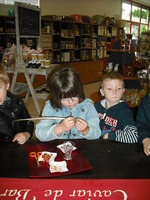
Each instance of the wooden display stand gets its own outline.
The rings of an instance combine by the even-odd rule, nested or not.
[[[30,27],[26,24],[30,24],[28,22],[32,23],[33,24],[32,20],[32,16],[30,19],[30,15],[28,15],[28,21],[26,21],[25,16],[27,14],[30,14],[30,12],[33,8],[33,6],[31,7],[26,6],[28,5],[17,3],[15,3],[15,16],[16,30],[16,34],[17,52],[16,65],[12,81],[10,91],[13,92],[14,92],[14,89],[16,82],[17,77],[19,73],[23,73],[25,76],[27,83],[28,86],[31,93],[36,107],[39,114],[40,114],[40,107],[35,95],[35,94],[30,78],[24,62],[23,60],[22,53],[22,49],[20,45],[20,34],[23,35],[27,35],[29,31]],[[40,30],[41,29],[37,28],[34,30],[36,31],[37,29],[37,34],[36,32],[33,34],[33,32],[32,35],[37,35],[38,37],[40,34]],[[37,12],[38,16],[37,14],[38,18],[40,16],[39,13],[40,9],[36,9],[36,11],[34,7],[34,11]],[[24,32],[21,28],[23,22],[24,24]],[[25,14],[21,13],[22,8],[23,10],[24,8]],[[32,31],[32,29],[30,30]]]
[[[15,86],[17,77],[19,73],[23,73],[25,76],[27,83],[27,84],[29,88],[29,90],[28,89],[27,94],[29,94],[28,90],[29,92],[30,91],[32,95],[36,108],[39,114],[40,114],[40,107],[36,97],[35,94],[32,84],[32,83],[31,81],[28,73],[27,70],[24,65],[21,66],[19,62],[17,65],[16,63],[16,69],[15,69],[11,85],[11,86],[10,90],[13,94]],[[24,89],[23,87],[22,89]]]
[[[41,69],[31,69],[24,67],[21,68],[19,65],[19,70],[17,69],[17,65],[15,69],[11,68],[9,68],[7,69],[7,73],[11,73],[14,74],[12,79],[10,91],[13,93],[18,94],[20,94],[26,91],[25,102],[26,105],[27,103],[31,92],[32,97],[38,113],[41,114],[41,110],[40,106],[38,102],[38,99],[47,99],[48,95],[48,93],[43,94],[37,93],[36,93],[34,88],[33,87],[33,82],[36,75],[40,75],[45,76],[45,79],[47,79],[49,74],[54,68],[58,66],[59,65],[52,64],[49,68]],[[19,83],[17,82],[17,78],[20,73],[23,73],[26,79],[27,83]],[[30,74],[31,76],[31,77],[29,76]]]
[[[55,65],[52,66],[47,69],[27,69],[25,63],[23,59],[22,51],[22,47],[20,45],[20,37],[28,37],[28,38],[32,36],[36,37],[40,37],[40,28],[41,30],[40,23],[41,22],[40,15],[40,9],[34,6],[29,5],[20,3],[15,3],[15,11],[16,33],[17,53],[16,64],[15,69],[8,69],[6,72],[15,74],[13,76],[10,90],[12,93],[16,93],[15,88],[17,92],[18,89],[18,94],[27,91],[25,99],[25,103],[26,103],[29,97],[30,93],[31,93],[33,99],[37,110],[40,116],[41,112],[40,105],[39,105],[35,91],[32,84],[34,80],[34,76],[37,74],[38,75],[44,75],[47,80],[48,75]],[[18,74],[20,74],[23,73],[26,79],[26,83],[21,84],[17,82],[17,78]],[[38,95],[39,98],[44,98],[43,94],[40,96]],[[31,79],[29,75],[29,74],[31,74]],[[17,86],[16,88],[14,87]]]

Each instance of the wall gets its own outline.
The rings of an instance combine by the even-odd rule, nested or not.
[[[67,15],[76,14],[92,16],[95,15],[105,15],[110,17],[114,17],[114,15],[119,15],[120,17],[121,11],[121,0],[62,0],[41,0],[41,15]]]
[[[41,9],[41,15],[63,15],[68,16],[72,14],[89,15],[87,16],[100,15],[105,15],[110,17],[120,16],[121,14],[121,0],[39,0],[42,2],[40,3]],[[8,6],[0,4],[0,15],[7,15],[8,11],[9,8],[15,9],[14,8],[13,6]]]
[[[8,14],[8,9],[13,9],[14,11],[14,6],[9,6],[1,4],[0,5],[0,15],[2,15],[7,16]]]
[[[76,14],[92,16],[95,15],[103,15],[111,17],[120,18],[121,14],[121,8],[122,0],[40,0],[41,11],[41,15],[63,15],[68,16],[72,14]],[[8,14],[8,10],[9,8],[14,9],[14,7],[12,6],[8,6],[1,4],[0,5],[0,15],[6,15]],[[150,7],[150,3],[149,0],[134,0],[138,2],[138,3],[142,3]]]
[[[140,3],[149,7],[150,7],[150,1],[148,0],[133,0],[136,2]]]

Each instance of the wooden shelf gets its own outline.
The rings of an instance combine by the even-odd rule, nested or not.
[[[26,68],[28,72],[28,74],[38,75],[42,75],[47,76],[47,74],[49,74],[54,67],[58,65],[56,64],[51,64],[51,66],[47,68],[43,69],[37,68],[38,69],[30,68]],[[15,71],[15,68],[8,67],[7,70],[6,68],[7,73],[12,73],[12,75]]]
[[[123,50],[111,49],[107,49],[107,51],[116,52],[140,52],[140,50]]]

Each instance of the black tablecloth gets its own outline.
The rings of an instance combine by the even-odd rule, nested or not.
[[[76,145],[80,150],[92,166],[93,168],[90,170],[70,175],[58,177],[55,177],[55,179],[114,179],[150,179],[150,157],[148,157],[144,154],[142,144],[124,144],[110,141],[100,140],[74,140]],[[45,144],[37,140],[33,139],[29,141],[24,145],[20,145],[16,143],[0,142],[0,160],[1,158],[0,167],[0,177],[29,178],[29,170],[27,158],[26,145],[29,144]],[[57,140],[55,141],[47,142],[46,144],[52,144],[57,145],[62,143],[62,140]]]

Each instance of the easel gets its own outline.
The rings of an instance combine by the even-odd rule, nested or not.
[[[28,7],[28,5],[23,4],[15,2],[15,15],[16,31],[16,36],[17,52],[16,65],[14,73],[12,80],[12,81],[10,90],[13,94],[15,86],[18,74],[23,73],[26,79],[28,87],[28,88],[27,92],[29,96],[30,91],[33,99],[37,110],[40,115],[41,112],[40,107],[36,97],[36,95],[32,85],[32,83],[27,70],[25,64],[24,59],[23,61],[22,48],[20,45],[20,41],[19,26],[19,21],[18,6],[22,6],[26,8],[26,7],[32,10],[32,8],[37,9],[35,10],[39,11],[39,8],[35,8],[32,6]],[[39,36],[40,34],[40,25],[39,27]],[[41,21],[42,20],[39,20],[39,24]],[[24,36],[27,37],[31,37],[29,36]]]
[[[23,73],[26,79],[28,87],[29,87],[27,91],[28,95],[29,94],[29,90],[30,91],[35,104],[37,110],[40,115],[41,109],[40,111],[40,107],[38,101],[36,98],[36,95],[33,87],[32,84],[31,80],[28,73],[24,62],[22,58],[20,57],[16,63],[16,65],[13,77],[12,79],[10,91],[13,93],[14,91],[15,86],[18,74]],[[22,63],[20,59],[20,58],[22,59]]]

